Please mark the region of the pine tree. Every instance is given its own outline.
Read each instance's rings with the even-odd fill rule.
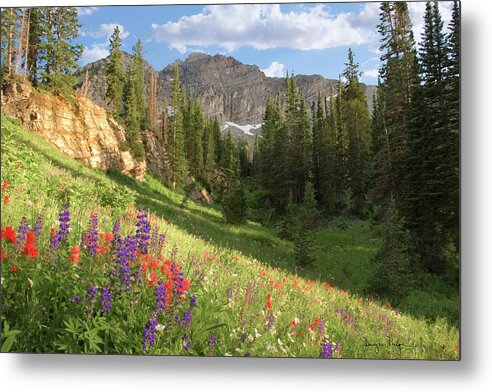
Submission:
[[[138,123],[141,130],[147,129],[149,125],[148,116],[148,109],[145,98],[145,80],[143,52],[143,47],[139,38],[133,48],[132,65],[134,69],[135,87],[135,91],[136,105],[138,109],[137,116]]]
[[[210,179],[214,171],[215,167],[215,140],[212,121],[208,121],[207,125],[204,132],[203,139],[203,169],[205,178]]]
[[[343,112],[343,104],[342,106],[344,89],[339,78],[338,87],[338,93],[333,101],[333,106],[330,111],[332,118],[332,122],[335,132],[335,205],[337,210],[340,211],[345,208],[346,200],[346,190],[348,167],[347,169],[348,153],[349,137],[344,118],[346,117]]]
[[[42,19],[44,39],[38,49],[40,52],[40,60],[44,65],[44,71],[42,75],[43,82],[54,92],[63,94],[67,96],[72,95],[76,80],[74,73],[78,68],[77,62],[81,57],[83,50],[83,45],[72,43],[78,35],[81,26],[78,22],[78,13],[75,7],[48,7],[42,14]]]
[[[401,181],[404,191],[400,198],[401,210],[405,216],[415,241],[415,246],[423,268],[432,272],[441,272],[445,270],[444,248],[449,240],[447,229],[452,228],[452,239],[457,243],[457,228],[447,224],[454,219],[457,223],[458,209],[457,198],[459,186],[459,136],[456,128],[452,129],[449,113],[452,106],[447,103],[448,93],[446,74],[448,63],[446,40],[443,30],[443,25],[437,3],[427,2],[424,20],[424,30],[420,52],[420,64],[422,72],[422,82],[414,88],[411,107],[412,118],[408,125],[408,156],[401,162],[405,174]]]
[[[449,28],[446,45],[448,54],[446,72],[445,76],[446,106],[445,112],[447,120],[448,134],[446,148],[446,154],[448,158],[445,166],[447,182],[446,186],[449,192],[446,205],[443,209],[443,213],[446,218],[444,223],[451,236],[453,242],[456,249],[459,250],[459,182],[460,138],[460,25],[461,21],[460,16],[460,3],[454,0],[452,18]]]
[[[220,200],[226,223],[237,224],[245,222],[247,217],[247,208],[246,201],[242,184],[240,180],[240,171],[237,147],[233,140],[230,131],[223,137],[220,166],[222,174],[222,178]]]
[[[259,182],[265,190],[271,194],[274,184],[273,185],[274,180],[271,174],[271,169],[274,162],[273,150],[274,146],[274,137],[276,130],[279,125],[279,117],[272,98],[271,95],[268,99],[264,119],[261,130],[261,138],[258,143],[259,157]]]
[[[377,185],[379,193],[373,188],[370,193],[383,204],[387,204],[391,194],[399,204],[399,196],[402,192],[400,181],[405,173],[401,163],[408,152],[406,147],[408,139],[405,131],[409,122],[410,116],[409,111],[412,89],[418,82],[418,68],[413,33],[406,2],[382,2],[380,8],[380,23],[377,27],[381,37],[381,54],[380,82],[378,88],[378,98],[379,122],[382,128],[375,133],[385,136],[388,141],[387,145],[379,144],[382,148],[390,150],[388,155],[385,151],[374,151],[381,167],[392,172],[379,172],[373,182]]]
[[[167,101],[166,97],[164,95],[163,101],[161,115],[161,140],[164,146],[168,145],[167,144],[168,136],[168,127],[167,116],[168,112]]]
[[[140,135],[139,121],[136,93],[135,92],[136,88],[135,75],[132,71],[129,76],[125,90],[124,108],[125,116],[126,142],[129,149],[134,157],[140,160],[144,160],[144,151]]]
[[[199,102],[195,99],[192,106],[190,115],[191,119],[190,126],[191,126],[190,133],[190,155],[188,160],[191,173],[197,176],[201,176],[203,173],[204,164],[203,157],[203,146],[204,124],[204,119]]]
[[[1,64],[2,82],[8,77],[14,76],[14,64],[16,51],[15,50],[15,44],[20,34],[21,9],[12,7],[13,8],[1,8]]]
[[[29,45],[28,48],[28,75],[29,79],[34,86],[36,86],[40,80],[41,74],[40,56],[45,28],[43,21],[41,8],[31,8],[30,13]]]
[[[214,118],[212,125],[212,132],[214,137],[215,147],[214,146],[215,154],[215,162],[219,165],[221,161],[222,142],[222,138],[220,126],[219,122],[217,118]]]
[[[370,117],[367,105],[367,100],[363,89],[359,81],[359,74],[358,65],[354,60],[352,51],[349,48],[347,68],[344,72],[344,76],[347,81],[341,102],[343,106],[342,119],[344,126],[348,134],[347,161],[348,187],[351,196],[352,212],[359,216],[363,215],[366,202],[367,185],[369,177],[370,153]]]
[[[157,116],[158,118],[157,109],[157,75],[155,71],[151,71],[150,80],[148,100],[148,122],[150,129],[157,133],[158,133],[158,123]]]
[[[238,155],[240,171],[240,179],[246,179],[252,175],[252,163],[249,158],[248,149],[248,143],[241,139],[238,143]]]
[[[187,173],[187,165],[185,153],[185,142],[183,124],[183,117],[184,99],[180,84],[178,63],[174,63],[174,75],[171,96],[172,116],[169,121],[169,129],[166,147],[169,157],[171,168],[171,182],[173,189],[183,187]]]
[[[124,105],[124,113],[126,133],[126,141],[129,148],[135,158],[142,160],[145,158],[145,153],[141,137],[141,117],[138,97],[139,93],[138,90],[141,86],[139,80],[140,77],[139,72],[139,64],[141,59],[138,58],[138,51],[137,47],[134,47],[134,54],[131,66],[125,88]]]
[[[123,92],[125,81],[125,76],[122,67],[121,40],[119,27],[116,26],[112,35],[110,38],[110,52],[106,71],[107,81],[106,100],[110,111],[116,119],[121,118]]]
[[[293,181],[292,188],[292,196],[295,203],[301,202],[304,198],[305,187],[310,175],[311,167],[311,145],[310,122],[303,92],[301,91],[299,99],[300,106],[298,108],[294,106],[290,109],[295,110],[294,114],[289,113],[290,120],[295,123],[287,125],[290,127],[290,163],[291,177]],[[295,82],[291,84],[291,89],[295,88]],[[295,92],[293,90],[290,95],[295,96]]]

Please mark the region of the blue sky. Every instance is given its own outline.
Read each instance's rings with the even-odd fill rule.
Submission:
[[[108,56],[109,37],[117,24],[122,32],[123,50],[130,52],[137,39],[141,38],[144,48],[144,57],[157,71],[178,59],[185,59],[190,53],[198,51],[213,55],[220,54],[234,57],[246,64],[255,64],[269,76],[284,76],[286,71],[293,71],[297,74],[318,74],[331,78],[337,78],[344,68],[349,47],[351,47],[363,73],[362,80],[367,83],[376,83],[379,64],[378,37],[375,29],[378,22],[379,3],[337,3],[217,5],[145,6],[107,6],[78,8],[82,35],[76,40],[85,46],[85,52],[80,65]],[[416,37],[421,37],[424,3],[408,3]],[[450,20],[452,2],[440,3],[445,24]]]

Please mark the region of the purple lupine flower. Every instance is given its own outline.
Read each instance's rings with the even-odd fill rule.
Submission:
[[[325,323],[323,319],[321,319],[319,323],[319,332],[320,336],[324,336],[325,328]]]
[[[113,237],[112,244],[112,249],[115,249],[120,245],[121,241],[121,236],[120,231],[121,225],[120,220],[116,220],[116,221],[114,224],[112,231]]]
[[[182,328],[183,328],[183,324],[181,318],[179,314],[176,314],[175,317],[176,323]]]
[[[271,327],[275,321],[276,319],[272,311],[271,313],[270,311],[269,318],[266,328],[268,329],[271,328]]]
[[[191,312],[192,311],[188,310],[184,313],[184,316],[185,328],[189,327],[189,326],[191,322]]]
[[[117,251],[117,255],[116,262],[119,267],[119,277],[121,285],[124,290],[128,290],[131,283],[131,272],[129,264],[135,260],[136,243],[136,239],[132,236],[128,236],[119,245]]]
[[[320,345],[322,346],[321,357],[324,358],[332,358],[333,350],[333,344],[330,342],[325,341]]]
[[[345,310],[343,309],[342,308],[339,312],[340,317],[343,319],[345,318],[346,314]]]
[[[208,339],[209,345],[210,345],[212,350],[215,348],[217,342],[216,338],[212,333],[209,337],[209,341]]]
[[[105,287],[103,287],[101,292],[100,309],[101,313],[105,313],[109,314],[110,310],[112,307],[112,297],[109,290],[109,286]]]
[[[177,296],[179,296],[185,293],[184,288],[184,272],[179,272],[178,274],[179,268],[178,264],[172,263],[171,266],[170,271],[173,277],[173,293]]]
[[[167,291],[166,286],[163,285],[162,282],[159,282],[159,285],[156,286],[156,290],[155,295],[156,299],[156,303],[155,307],[157,311],[161,314],[166,308],[166,295]]]
[[[80,295],[76,295],[70,299],[70,301],[73,305],[76,301],[77,302],[81,301],[81,299]]]
[[[56,232],[50,239],[50,246],[49,244],[50,249],[58,249],[59,243],[61,238],[59,232]]]
[[[29,229],[29,225],[27,220],[25,216],[23,216],[21,220],[20,225],[18,228],[17,233],[17,240],[18,242],[22,242],[26,240],[28,231]]]
[[[245,357],[250,357],[251,355],[251,354],[249,351],[245,353]]]
[[[93,213],[90,220],[90,225],[91,227],[86,236],[86,247],[89,255],[91,256],[95,256],[97,252],[98,234],[98,217],[97,213]]]
[[[35,236],[39,236],[43,233],[42,232],[44,226],[44,223],[43,218],[41,214],[38,214],[36,222],[34,228],[34,232]]]
[[[161,234],[159,237],[158,246],[160,247],[165,243],[166,237],[164,234]]]
[[[184,344],[184,350],[188,352],[191,345],[191,344],[189,340],[189,336],[186,334],[185,333],[182,339]]]
[[[144,209],[140,209],[137,218],[138,220],[136,224],[137,228],[136,233],[137,242],[140,253],[144,255],[148,253],[149,240],[150,238],[149,233],[151,228],[150,223],[148,219],[148,215]]]
[[[144,338],[142,341],[142,350],[147,352],[148,346],[154,347],[156,337],[157,315],[154,311],[151,315],[151,317],[146,324],[144,331]]]
[[[65,242],[68,238],[68,237],[70,226],[69,221],[70,223],[70,213],[68,209],[68,206],[64,206],[62,210],[59,215],[59,219],[60,223],[59,228],[60,241]]]
[[[192,308],[196,306],[197,304],[197,297],[196,295],[192,295],[190,298],[190,307]]]
[[[93,305],[95,301],[96,296],[98,292],[98,290],[96,286],[92,285],[86,289],[86,300],[89,307],[92,308]]]
[[[228,290],[227,295],[227,297],[229,300],[232,299],[232,290]]]

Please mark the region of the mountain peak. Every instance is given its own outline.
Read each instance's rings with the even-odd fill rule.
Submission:
[[[218,119],[222,125],[229,122],[243,126],[247,124],[260,124],[263,120],[267,100],[269,96],[275,96],[283,91],[285,84],[285,78],[269,78],[255,65],[244,64],[233,57],[217,54],[212,56],[201,52],[193,52],[186,59],[177,61],[181,84],[186,91],[191,91],[194,96],[199,99],[205,116]],[[331,84],[337,93],[338,81],[327,79],[319,75],[300,75],[296,74],[297,86],[304,91],[306,102],[309,108],[312,101],[316,100],[319,93],[328,97]],[[145,64],[145,76],[146,94],[149,90],[150,80],[150,72],[156,72],[157,76],[157,107],[161,108],[165,96],[169,103],[174,71],[174,61],[159,72],[154,71],[150,64]],[[107,60],[86,65],[90,71],[90,80],[89,97],[99,105],[105,107],[106,75],[104,65]],[[372,107],[372,98],[375,86],[366,86],[366,92],[370,108]],[[124,68],[129,67],[131,56],[125,53],[124,58]],[[83,71],[79,78],[79,83],[83,82]]]

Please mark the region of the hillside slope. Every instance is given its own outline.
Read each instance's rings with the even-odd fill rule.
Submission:
[[[440,319],[432,323],[414,318],[377,303],[292,271],[292,245],[276,238],[271,230],[252,223],[235,227],[223,224],[218,208],[196,204],[191,201],[182,206],[182,195],[172,192],[150,176],[144,184],[118,173],[89,168],[63,155],[39,137],[23,130],[9,119],[2,117],[2,182],[2,245],[4,254],[2,282],[2,350],[25,352],[64,352],[285,357],[459,359],[458,331]],[[130,284],[125,290],[119,289],[126,275],[122,268],[122,249],[106,239],[112,231],[130,244],[139,234],[137,223],[145,221],[146,214],[136,208],[144,208],[149,212],[148,254],[132,251]],[[30,229],[39,228],[34,242],[10,244],[6,227],[11,226],[16,230],[24,216]],[[64,243],[53,248],[52,228],[56,231],[62,217],[57,216],[63,205],[68,205],[70,230]],[[98,252],[91,255],[90,250],[94,243],[87,239],[98,229]],[[158,279],[176,288],[159,297],[166,286]],[[113,225],[117,219],[122,227],[116,233]],[[177,279],[184,283],[180,286],[173,286]]]

